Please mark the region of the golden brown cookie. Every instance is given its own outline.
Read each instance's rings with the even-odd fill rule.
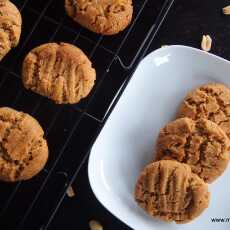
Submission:
[[[170,122],[161,130],[157,141],[156,152],[156,160],[166,159],[169,160],[176,160],[180,162],[189,164],[191,167],[193,172],[200,176],[205,182],[211,183],[223,173],[227,166],[230,158],[229,148],[230,146],[230,140],[222,129],[215,123],[206,119],[200,119],[195,121],[189,118],[181,118],[174,121]]]
[[[34,118],[29,115],[15,110],[7,107],[2,107],[4,108],[0,108],[0,180],[12,182],[22,180],[26,180],[32,177],[42,170],[47,160],[48,156],[48,149],[46,140],[43,137],[44,134],[43,130],[39,124]]]
[[[189,92],[182,103],[179,109],[178,117],[188,117],[194,119],[205,118],[210,120],[218,124],[226,133],[230,138],[230,89],[226,86],[222,84],[216,83],[209,83],[193,90],[193,91]]]
[[[84,53],[78,47],[65,43],[48,43],[33,49],[26,57],[23,63],[23,68],[22,73],[24,86],[39,94],[49,98],[59,104],[71,104],[79,102],[80,100],[88,95],[93,87],[96,76],[95,70],[92,66],[90,61]]]
[[[22,23],[21,15],[19,11],[14,4],[7,0],[0,0],[0,60],[2,60],[5,55],[11,50],[11,48],[15,47],[18,45],[21,33],[21,29]]]
[[[135,198],[140,207],[142,207],[148,214],[152,216],[168,222],[174,221],[179,224],[188,222],[199,216],[208,206],[210,194],[209,193],[207,184],[199,177],[191,172],[191,168],[187,165],[175,161],[163,160],[148,165],[143,170],[137,182],[135,190]]]
[[[125,29],[130,23],[132,18],[133,11],[132,0],[65,0],[65,6],[67,14],[75,21],[84,27],[85,27],[94,32],[105,35],[111,35],[116,34],[121,31]]]

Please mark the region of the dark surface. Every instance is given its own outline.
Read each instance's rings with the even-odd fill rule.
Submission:
[[[230,34],[230,17],[222,14],[222,8],[230,4],[228,0],[211,1],[205,0],[200,1],[198,0],[190,0],[189,2],[181,0],[176,0],[173,7],[172,7],[168,16],[151,46],[150,47],[150,51],[160,47],[162,45],[169,45],[180,44],[200,48],[200,46],[202,35],[209,34],[213,40],[213,44],[212,48],[211,53],[221,56],[227,59],[230,59],[230,42],[229,38]]]
[[[169,13],[158,34],[152,43],[149,49],[149,52],[161,47],[163,45],[172,45],[177,44],[193,46],[193,47],[200,48],[201,38],[203,34],[208,34],[212,37],[213,41],[212,53],[219,55],[230,60],[230,16],[222,16],[221,8],[229,4],[228,0],[211,1],[209,0],[192,0],[188,1],[180,0],[175,0],[175,2]],[[87,161],[73,184],[73,187],[76,191],[76,195],[73,199],[66,196],[62,205],[56,215],[49,229],[50,230],[54,230],[68,228],[69,230],[82,229],[88,229],[87,224],[90,219],[95,219],[101,222],[105,229],[114,230],[125,230],[130,229],[121,223],[99,204],[93,194],[89,186],[86,172],[87,166]]]
[[[9,184],[0,182],[0,229],[7,230],[28,230],[62,229],[66,227],[74,229],[88,229],[87,222],[93,215],[109,227],[112,223],[116,226],[117,221],[105,211],[101,207],[90,192],[86,171],[87,164],[81,169],[82,164],[86,162],[89,151],[93,142],[104,123],[108,109],[113,99],[117,98],[117,92],[130,77],[144,52],[149,40],[155,33],[172,0],[134,0],[134,12],[133,21],[127,29],[115,36],[107,37],[95,34],[79,26],[66,16],[64,9],[64,0],[12,0],[21,10],[23,21],[22,34],[20,44],[7,55],[0,63],[0,106],[8,106],[31,114],[40,122],[45,131],[45,137],[47,138],[50,152],[48,162],[40,174],[28,181]],[[55,105],[50,100],[26,90],[21,84],[21,65],[26,54],[36,46],[50,41],[74,43],[83,50],[92,61],[97,73],[97,78],[94,88],[88,97],[75,105]],[[64,199],[64,204],[61,209],[66,206],[65,190],[76,176],[76,186],[80,185],[78,201],[79,205],[71,201],[72,208],[68,207],[66,213],[79,213],[77,218],[72,215],[61,218],[57,217],[62,211],[57,214],[53,222],[51,223],[52,218]],[[64,225],[58,224],[56,220],[60,221]],[[76,228],[76,218],[79,222]],[[77,207],[78,211],[73,208]]]

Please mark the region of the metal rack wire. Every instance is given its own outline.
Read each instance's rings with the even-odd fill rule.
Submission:
[[[103,125],[108,115],[108,109],[112,110],[114,104],[110,106],[115,97],[118,98],[140,59],[144,54],[149,42],[153,37],[174,0],[159,0],[155,1],[147,0],[133,0],[134,6],[134,15],[132,23],[124,32],[112,37],[106,37],[92,33],[72,22],[65,14],[63,6],[64,0],[39,0],[35,1],[29,0],[15,0],[13,1],[19,8],[23,17],[23,30],[20,44],[0,63],[0,106],[8,106],[29,113],[38,119],[45,131],[45,135],[48,140],[50,152],[50,158],[44,170],[37,176],[29,181],[12,184],[0,183],[0,225],[6,229],[47,229],[51,220],[63,198],[67,187],[77,174],[89,151],[93,141]],[[75,44],[83,50],[91,59],[97,72],[97,79],[95,87],[89,96],[77,105],[67,106],[59,106],[55,105],[47,99],[24,89],[20,78],[21,66],[23,58],[28,51],[38,45],[49,41],[63,41]]]

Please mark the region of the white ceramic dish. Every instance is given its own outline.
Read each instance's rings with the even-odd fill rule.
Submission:
[[[140,208],[136,204],[133,197],[133,193],[137,177],[144,166],[150,162],[153,157],[153,147],[160,128],[168,121],[174,119],[177,107],[185,95],[188,90],[205,83],[212,82],[220,82],[230,85],[230,62],[224,59],[202,51],[193,48],[181,46],[168,46],[155,51],[149,55],[141,62],[128,85],[101,132],[92,149],[90,156],[88,169],[90,184],[97,198],[108,210],[122,221],[135,230],[152,230],[159,229],[164,230],[177,229],[190,230],[217,229],[219,230],[230,229],[230,223],[213,223],[210,218],[230,218],[230,187],[229,183],[230,173],[230,166],[223,176],[210,186],[211,196],[211,200],[209,208],[199,217],[191,223],[182,225],[170,224],[164,223],[151,218]]]

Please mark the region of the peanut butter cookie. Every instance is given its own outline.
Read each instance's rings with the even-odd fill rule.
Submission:
[[[222,129],[215,123],[206,119],[200,119],[195,121],[189,118],[181,118],[174,121],[170,122],[161,130],[157,141],[156,152],[156,160],[166,159],[169,160],[176,160],[183,163],[186,163],[191,166],[192,171],[198,175],[206,182],[211,183],[223,173],[227,166],[230,158],[229,148],[230,146],[230,140]]]
[[[95,69],[92,68],[90,60],[87,57],[80,49],[75,46],[65,43],[55,44],[57,43],[48,43],[33,49],[26,57],[24,61],[22,73],[24,86],[39,94],[47,97],[59,104],[71,104],[79,102],[80,100],[88,95],[93,87],[96,76]]]
[[[26,180],[32,177],[38,173],[44,166],[47,160],[48,156],[48,149],[46,140],[43,137],[44,133],[40,125],[34,118],[27,114],[5,107],[0,109],[0,180],[12,182],[22,180]]]
[[[0,60],[2,60],[5,55],[11,50],[11,48],[15,47],[18,45],[21,33],[21,29],[22,23],[21,15],[19,11],[14,4],[7,0],[0,0]]]
[[[94,32],[105,35],[111,35],[116,34],[121,31],[125,29],[130,23],[132,18],[133,11],[132,0],[65,0],[65,6],[67,14],[75,21],[84,27],[85,27]]]
[[[188,222],[199,216],[208,206],[210,194],[209,193],[207,184],[195,174],[191,173],[191,168],[187,165],[175,161],[165,160],[155,162],[145,167],[140,176],[137,182],[135,190],[135,198],[140,207],[142,207],[148,214],[152,216],[168,222],[174,221],[179,224]]]
[[[206,118],[218,124],[226,133],[230,138],[230,89],[223,84],[213,83],[209,83],[193,90],[193,91],[189,92],[182,103],[179,109],[178,117],[188,117],[192,119]]]

